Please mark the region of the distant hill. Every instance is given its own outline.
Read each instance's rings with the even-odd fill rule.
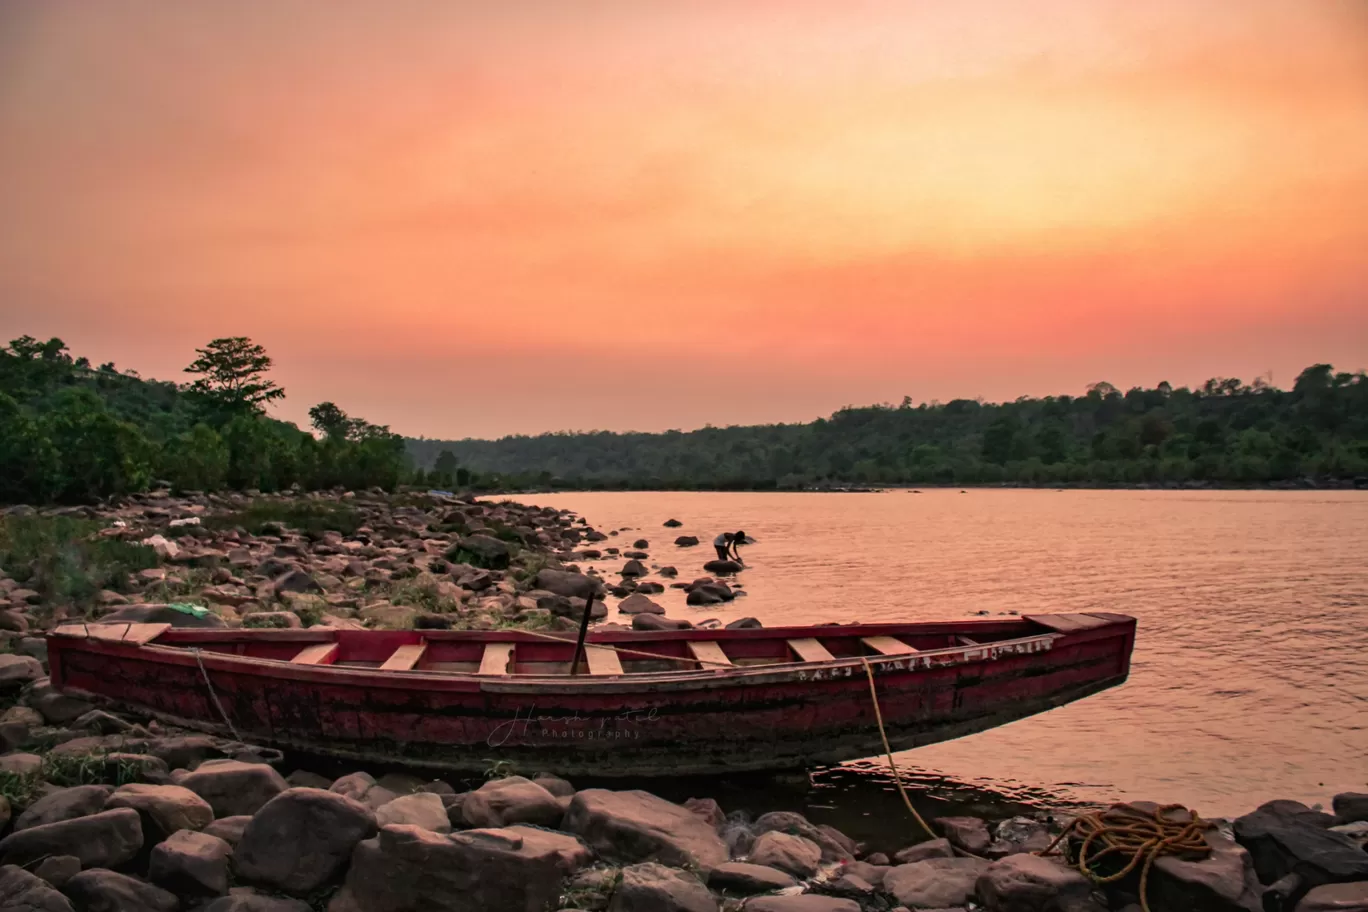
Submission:
[[[558,433],[487,440],[406,440],[408,451],[419,468],[432,468],[443,451],[450,451],[459,466],[480,476],[498,476],[505,484],[605,488],[795,489],[824,484],[957,484],[1096,485],[1193,482],[1232,485],[1292,483],[1308,478],[1341,485],[1368,476],[1368,374],[1336,372],[1329,364],[1315,364],[1301,373],[1290,392],[1262,383],[1216,378],[1197,389],[1160,386],[1123,392],[1101,382],[1082,396],[1055,396],[996,404],[961,399],[942,404],[853,407],[807,424],[750,426],[653,433]]]

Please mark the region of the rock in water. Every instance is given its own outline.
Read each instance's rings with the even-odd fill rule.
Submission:
[[[559,895],[562,877],[557,851],[524,840],[520,836],[501,829],[481,830],[440,835],[410,825],[391,825],[357,846],[343,888],[328,906],[328,912],[466,912],[477,909],[483,912],[523,912],[550,908]]]
[[[717,912],[718,904],[704,885],[692,874],[650,862],[623,867],[621,881],[614,893],[607,912]]]
[[[594,851],[607,858],[630,862],[651,860],[674,866],[691,865],[706,871],[729,860],[727,848],[712,826],[687,809],[644,791],[613,791],[602,789],[586,789],[575,794],[566,813],[562,828],[582,836]]]
[[[585,599],[598,596],[602,589],[602,584],[594,578],[580,573],[548,569],[544,569],[538,572],[534,580],[534,588],[547,591],[560,596]]]
[[[664,522],[663,526],[667,528],[676,528],[682,526],[682,522],[672,518]]]
[[[0,912],[73,912],[70,901],[45,881],[17,866],[7,865],[0,868]]]
[[[79,909],[103,912],[176,912],[180,903],[174,895],[153,885],[113,871],[98,868],[84,871],[70,879],[64,886],[64,893],[73,900]]]
[[[0,841],[0,864],[28,865],[49,856],[68,855],[78,857],[85,868],[115,867],[133,859],[143,846],[143,836],[139,815],[135,810],[125,808],[106,811],[88,816],[32,827],[12,834]]]
[[[647,575],[649,572],[648,568],[638,559],[633,559],[626,562],[620,572],[623,577],[639,577]]]
[[[744,565],[734,560],[711,560],[704,564],[703,569],[707,572],[716,575],[732,575],[744,569]]]
[[[471,827],[501,827],[521,823],[553,827],[558,825],[564,815],[563,807],[556,797],[540,785],[519,775],[491,780],[466,796],[462,808],[465,821]]]
[[[282,792],[260,809],[247,825],[234,853],[234,868],[243,880],[297,895],[308,895],[339,875],[357,844],[376,833],[375,813],[360,803],[339,793],[307,788],[295,788]]]
[[[621,601],[618,606],[618,610],[625,614],[641,614],[645,613],[661,615],[665,614],[665,608],[644,595],[637,593],[629,596]]]

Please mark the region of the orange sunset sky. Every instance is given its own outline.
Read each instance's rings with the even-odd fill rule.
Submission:
[[[0,331],[64,338],[78,354],[171,380],[211,336],[246,334],[267,345],[289,397],[277,413],[296,422],[320,399],[411,436],[483,436],[571,428],[644,429],[812,419],[848,403],[1078,393],[1090,382],[1198,384],[1213,374],[1248,379],[1269,370],[1284,387],[1310,362],[1368,367],[1368,2],[1357,0],[1012,0],[568,2],[164,2],[8,0],[0,19]]]

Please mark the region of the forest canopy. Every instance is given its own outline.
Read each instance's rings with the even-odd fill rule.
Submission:
[[[1019,484],[1028,485],[1213,484],[1241,486],[1314,482],[1344,484],[1368,476],[1368,377],[1363,373],[1336,372],[1330,364],[1316,364],[1301,372],[1290,391],[1265,383],[1215,377],[1197,389],[1160,385],[1122,391],[1108,383],[1093,384],[1082,396],[1025,397],[998,405],[964,398],[944,403],[849,407],[807,424],[732,427],[658,433],[563,433],[507,437],[494,441],[409,439],[409,449],[419,467],[432,467],[443,451],[469,471],[509,475],[531,485],[575,487],[792,489],[833,484]]]

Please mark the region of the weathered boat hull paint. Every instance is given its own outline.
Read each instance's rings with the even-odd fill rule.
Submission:
[[[419,672],[397,673],[368,668],[293,665],[285,661],[187,649],[222,632],[175,630],[144,647],[57,635],[49,639],[53,683],[67,693],[99,695],[200,730],[228,733],[213,694],[241,737],[278,746],[356,760],[394,762],[456,770],[483,770],[494,760],[509,760],[521,768],[603,776],[714,773],[826,764],[880,754],[882,746],[863,662],[847,656],[828,663],[759,665],[732,670],[604,676],[490,675]],[[889,741],[897,751],[969,734],[1035,714],[1121,683],[1128,674],[1135,624],[1131,618],[1104,614],[1105,622],[1089,629],[1041,632],[1015,640],[893,657],[868,656]],[[875,635],[891,629],[880,626],[707,632],[723,643],[742,637]],[[281,656],[310,642],[309,631],[280,632]],[[641,640],[629,634],[600,633],[590,640],[637,648]],[[468,634],[484,641],[518,639],[517,633]]]

